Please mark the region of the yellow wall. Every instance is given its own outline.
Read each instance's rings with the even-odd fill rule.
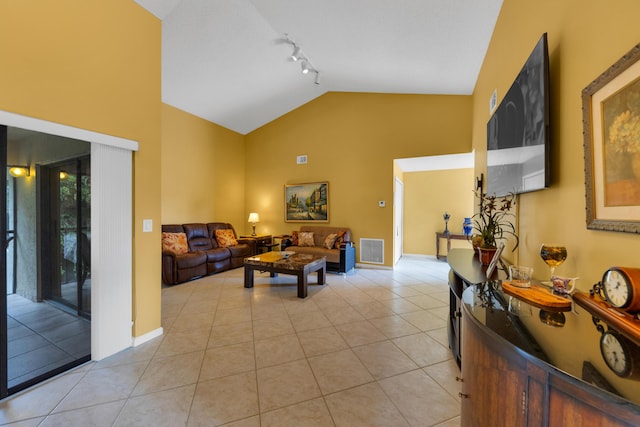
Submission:
[[[244,166],[244,136],[165,104],[162,106],[162,190],[161,194],[162,224],[221,221],[231,223],[238,233],[243,233],[246,225],[244,202],[245,173]]]
[[[246,136],[246,187],[245,206],[247,212],[259,212],[262,218],[257,232],[278,234],[298,229],[300,224],[284,222],[283,184],[329,181],[330,225],[351,227],[357,245],[360,238],[380,238],[385,240],[385,265],[392,266],[393,242],[393,159],[400,158],[470,152],[471,96],[401,95],[350,93],[331,93],[324,95],[251,133]],[[296,155],[308,155],[308,165],[296,165]],[[377,207],[380,200],[386,201],[386,208]]]
[[[435,233],[444,231],[445,226],[443,215],[446,210],[450,215],[448,230],[453,233],[463,233],[462,224],[465,217],[472,217],[474,208],[474,169],[455,169],[451,170],[416,172],[404,173],[404,215],[403,252],[409,254],[419,254],[436,255]],[[465,241],[451,240],[451,246],[468,248],[472,246]],[[440,255],[446,255],[446,240],[440,240]]]
[[[613,3],[594,0],[580,0],[523,2],[519,0],[505,0],[473,95],[473,146],[476,151],[476,175],[486,167],[486,124],[489,118],[488,105],[492,91],[497,88],[499,102],[511,84],[542,33],[548,32],[550,63],[551,103],[551,140],[552,186],[547,190],[521,195],[519,199],[519,226],[520,236],[519,263],[535,267],[534,276],[546,279],[549,270],[537,254],[541,242],[550,241],[564,243],[569,251],[567,261],[556,270],[559,275],[579,276],[578,287],[585,291],[602,278],[603,271],[613,265],[640,266],[637,254],[640,250],[640,236],[633,234],[587,230],[585,219],[585,187],[581,91],[597,77],[640,41],[640,26],[636,23],[640,12],[640,3],[634,0],[619,0]]]
[[[89,2],[78,0],[63,0],[52,2],[26,0],[22,1],[3,2],[0,11],[0,55],[3,64],[0,68],[0,109],[53,122],[138,141],[140,150],[134,156],[134,271],[133,306],[134,322],[133,335],[138,336],[160,327],[160,233],[157,225],[151,233],[142,233],[142,219],[152,219],[156,225],[160,224],[160,58],[161,22],[130,0],[115,0],[99,2]]]

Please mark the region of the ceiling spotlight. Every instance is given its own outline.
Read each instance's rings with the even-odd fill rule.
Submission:
[[[301,67],[303,75],[304,74],[308,74],[310,70],[310,67],[307,61],[305,60],[304,59],[301,63]]]
[[[294,44],[294,48],[291,58],[294,61],[298,61],[302,56],[300,47]]]
[[[302,74],[306,75],[310,73],[315,73],[314,83],[319,86],[319,73],[317,69],[313,66],[307,56],[303,52],[301,48],[289,35],[285,33],[284,35],[284,39],[280,39],[285,43],[289,44],[294,48],[290,56],[290,59],[295,62],[300,62]]]

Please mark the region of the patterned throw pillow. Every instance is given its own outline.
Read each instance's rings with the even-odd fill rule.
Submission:
[[[176,255],[184,254],[188,252],[188,247],[186,235],[185,233],[176,233],[162,232],[162,250],[170,252]]]
[[[215,236],[219,247],[223,248],[237,245],[238,243],[235,237],[233,230],[229,229],[220,229],[215,231]]]
[[[303,247],[307,246],[311,247],[315,246],[314,239],[314,232],[299,232],[298,235],[299,242],[298,246]]]
[[[340,249],[340,246],[343,242],[344,244],[344,238],[346,234],[346,231],[339,231],[337,234],[337,236],[334,244],[334,248],[336,249]]]
[[[292,236],[291,240],[292,242],[292,246],[299,246],[299,240],[298,231],[292,231],[291,237]]]
[[[328,249],[332,249],[334,245],[337,238],[337,234],[332,233],[327,236],[324,242],[323,246]]]

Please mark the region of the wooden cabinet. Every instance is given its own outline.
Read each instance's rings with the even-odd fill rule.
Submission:
[[[599,341],[589,334],[577,336],[567,348],[566,331],[585,330],[595,327],[589,313],[562,312],[563,320],[562,327],[552,327],[544,322],[546,318],[538,308],[528,306],[523,319],[509,307],[510,296],[504,293],[500,280],[487,281],[483,270],[470,250],[452,249],[448,259],[451,269],[449,280],[450,289],[449,342],[455,358],[461,365],[461,425],[476,427],[544,427],[601,427],[640,427],[640,381],[625,384],[633,391],[624,395],[611,393],[612,389],[596,381],[580,379],[585,365],[596,349]],[[541,322],[542,327],[537,327],[530,321]],[[633,380],[616,378],[627,382]]]
[[[462,314],[461,426],[488,427],[548,426],[555,427],[578,426],[636,427],[640,425],[640,407],[630,402],[602,390],[563,372],[522,350],[478,321],[464,304]]]
[[[468,287],[487,281],[485,271],[472,250],[453,249],[450,253],[448,261],[451,268],[448,279],[450,291],[450,297],[449,318],[447,324],[447,328],[449,345],[455,360],[459,367],[461,366],[461,332],[462,328],[461,321],[462,316],[461,305],[462,292]]]
[[[461,365],[461,320],[462,316],[461,305],[461,297],[464,286],[459,277],[451,270],[449,274],[450,300],[449,318],[448,320],[447,327],[449,346],[456,362],[459,368]]]
[[[527,385],[526,362],[513,351],[498,349],[499,345],[493,337],[488,337],[480,331],[477,325],[469,321],[468,317],[463,317],[463,325],[462,346],[463,350],[462,363],[462,372],[461,417],[465,426],[517,427],[526,425],[526,401]]]

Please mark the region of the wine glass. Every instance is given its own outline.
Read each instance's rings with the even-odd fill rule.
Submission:
[[[542,259],[549,267],[551,276],[553,276],[556,267],[560,265],[566,260],[567,256],[567,251],[565,246],[557,244],[553,244],[543,243],[540,248],[540,255]]]

